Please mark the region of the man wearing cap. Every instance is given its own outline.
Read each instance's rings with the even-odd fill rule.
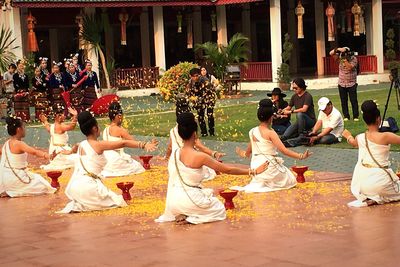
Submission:
[[[275,114],[272,123],[272,127],[278,135],[282,135],[290,125],[290,115],[287,115],[283,114],[283,110],[288,106],[288,103],[282,98],[286,97],[286,94],[282,93],[280,89],[281,88],[274,88],[272,92],[267,94],[271,99],[273,103],[274,112]]]
[[[357,95],[357,70],[358,62],[357,57],[350,52],[350,48],[346,47],[342,47],[331,50],[329,54],[336,60],[339,62],[339,66],[338,87],[344,118],[345,121],[349,120],[350,116],[348,106],[348,97],[351,103],[353,113],[353,117],[354,121],[359,121],[359,111]]]
[[[295,78],[292,83],[292,88],[295,92],[290,101],[289,105],[285,108],[283,113],[286,115],[295,114],[297,118],[296,122],[292,123],[287,129],[281,137],[283,141],[290,138],[294,138],[305,135],[304,133],[312,129],[316,122],[315,118],[315,114],[313,100],[311,94],[306,91],[306,87],[307,87],[303,78]],[[296,141],[290,146],[295,146]]]
[[[344,124],[342,116],[340,112],[335,108],[330,100],[326,97],[321,97],[318,102],[319,114],[318,119],[312,131],[309,135],[311,135],[310,144],[331,144],[336,143],[341,141],[341,136],[344,129]],[[318,133],[320,129],[322,129],[320,133]]]

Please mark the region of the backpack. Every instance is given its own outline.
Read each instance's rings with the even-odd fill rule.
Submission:
[[[386,121],[385,121],[380,129],[380,132],[391,132],[395,133],[399,131],[399,129],[396,120],[392,117],[388,117]],[[388,123],[385,123],[386,122]]]

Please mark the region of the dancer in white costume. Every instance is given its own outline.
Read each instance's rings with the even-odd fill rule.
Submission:
[[[352,146],[357,147],[359,151],[358,156],[358,160],[354,170],[351,185],[351,191],[357,200],[348,203],[349,206],[360,207],[378,204],[383,204],[389,202],[400,200],[400,183],[399,179],[390,167],[390,144],[400,144],[400,136],[390,132],[379,132],[381,121],[380,112],[373,100],[368,100],[363,103],[361,107],[363,118],[367,126],[367,132],[358,135],[354,138],[348,130],[343,131],[343,135]]]
[[[264,172],[258,175],[254,176],[250,183],[243,187],[232,187],[232,189],[241,190],[248,192],[267,192],[292,188],[292,187],[296,186],[296,179],[292,172],[287,167],[283,165],[283,159],[278,156],[278,150],[288,156],[297,159],[304,159],[310,156],[310,152],[306,149],[305,153],[300,154],[290,150],[285,147],[277,134],[272,128],[273,113],[274,113],[272,100],[268,99],[264,99],[259,102],[259,105],[257,115],[260,122],[259,126],[252,129],[249,131],[250,143],[246,151],[237,148],[237,153],[243,157],[249,157],[251,154],[251,167],[253,168],[263,162],[268,161],[269,165],[268,169]]]
[[[109,141],[99,141],[96,139],[100,136],[100,131],[95,118],[87,110],[79,114],[78,119],[81,131],[86,135],[87,139],[81,142],[78,149],[78,159],[75,165],[74,172],[66,188],[65,192],[70,201],[60,213],[78,212],[107,209],[117,207],[125,206],[127,205],[122,196],[115,193],[106,187],[102,182],[102,178],[100,174],[107,162],[103,152],[106,150],[112,150],[124,147],[137,148],[142,148],[148,151],[154,151],[157,147],[157,141],[147,142],[140,142],[131,140]]]
[[[22,141],[25,136],[25,127],[23,122],[19,119],[10,117],[6,119],[8,134],[12,137],[6,141],[2,148],[0,167],[0,196],[18,197],[25,196],[29,196],[54,193],[56,189],[51,187],[48,181],[40,175],[31,172],[27,170],[28,163],[27,158],[28,154],[31,154],[41,158],[50,159],[49,154],[32,148]]]
[[[72,108],[68,108],[69,113],[73,116],[71,123],[67,124],[63,122],[65,121],[64,108],[61,106],[57,106],[53,108],[55,118],[54,119],[54,124],[49,124],[48,120],[46,116],[42,114],[40,118],[46,129],[50,133],[50,137],[49,154],[56,153],[55,157],[50,163],[46,165],[42,165],[41,168],[45,170],[61,170],[70,168],[74,167],[75,161],[77,157],[76,153],[77,145],[71,147],[68,143],[69,137],[67,132],[75,129],[77,122],[77,111]]]
[[[167,196],[166,210],[168,214],[164,213],[157,221],[161,222],[170,221],[175,221],[180,224],[188,223],[197,224],[224,220],[226,217],[225,206],[213,194],[213,189],[202,188],[201,183],[204,179],[204,167],[207,166],[215,170],[225,173],[239,175],[254,175],[264,172],[268,166],[268,163],[263,163],[255,169],[243,168],[233,166],[221,163],[206,154],[195,149],[195,141],[197,138],[197,123],[192,113],[182,113],[177,118],[179,135],[184,141],[183,147],[172,152],[172,156],[168,163],[169,181],[170,185],[168,189]]]
[[[102,172],[103,177],[107,177],[124,176],[132,174],[136,174],[144,172],[145,170],[141,164],[135,160],[129,155],[124,152],[123,148],[119,148],[121,149],[104,151],[104,154],[107,160],[107,163]],[[103,140],[108,141],[131,140],[135,141],[135,139],[129,134],[127,130],[122,127],[121,126],[123,119],[123,112],[121,107],[118,102],[112,102],[109,107],[109,117],[111,121],[111,125],[105,128],[103,132]]]

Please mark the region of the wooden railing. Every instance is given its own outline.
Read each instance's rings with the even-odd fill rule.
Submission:
[[[241,66],[241,81],[272,81],[272,63],[270,62],[247,62],[242,65]]]
[[[140,89],[151,88],[155,88],[157,84],[159,77],[159,67],[144,67],[142,68],[116,69],[113,74],[111,80],[112,86],[120,88]]]
[[[360,69],[360,73],[377,73],[377,57],[374,55],[359,55],[361,56],[357,56],[357,57],[359,64]],[[324,74],[327,75],[337,75],[339,71],[339,62],[335,61],[333,57],[324,57]]]

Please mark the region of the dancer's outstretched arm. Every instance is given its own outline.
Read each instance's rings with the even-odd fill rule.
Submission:
[[[287,156],[297,159],[305,159],[309,157],[312,153],[307,150],[303,153],[298,153],[286,148],[280,139],[278,135],[275,131],[271,131],[271,135],[270,136],[272,143],[276,146],[279,151]]]
[[[74,108],[70,107],[69,106],[68,110],[71,115],[73,115],[71,122],[67,124],[63,123],[61,124],[62,130],[63,131],[70,131],[74,130],[77,124],[77,118],[78,114],[76,110]]]
[[[358,148],[358,144],[357,139],[352,136],[351,132],[346,129],[345,129],[342,134],[343,137],[346,138],[348,143],[354,147]]]
[[[222,157],[226,155],[225,153],[221,153],[221,152],[214,151],[205,146],[200,140],[201,139],[196,139],[195,143],[195,147],[200,151],[201,151],[213,157],[218,160]]]
[[[131,140],[109,141],[98,141],[91,143],[95,151],[99,154],[103,153],[106,150],[113,150],[126,147],[133,148],[140,148],[150,152],[156,150],[158,146],[158,141],[154,139],[150,142],[136,141]]]

